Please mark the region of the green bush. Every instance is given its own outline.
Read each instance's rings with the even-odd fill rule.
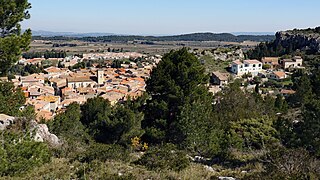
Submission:
[[[137,161],[134,163],[145,166],[147,169],[152,170],[163,170],[167,169],[169,170],[180,171],[186,168],[190,165],[190,162],[185,152],[182,151],[177,149],[174,145],[170,144],[166,144],[166,145],[154,147],[149,150]]]
[[[2,136],[3,140],[2,146],[0,148],[0,176],[14,176],[20,174],[25,173],[34,168],[42,165],[48,162],[50,162],[51,156],[50,152],[46,144],[38,142],[33,141],[28,134],[30,133],[22,134],[18,134],[11,132],[2,132]]]
[[[267,64],[263,64],[262,68],[265,69],[270,69],[271,67],[271,65]]]
[[[94,160],[98,160],[104,162],[107,160],[118,160],[127,161],[130,159],[129,152],[123,147],[119,145],[112,145],[104,144],[94,143],[87,148],[85,152],[77,156],[77,159],[81,162],[85,162],[89,163],[93,161]]]

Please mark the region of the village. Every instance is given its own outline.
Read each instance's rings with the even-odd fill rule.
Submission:
[[[133,99],[142,95],[145,91],[145,81],[150,75],[151,71],[161,59],[161,56],[146,57],[145,55],[138,53],[101,53],[97,54],[93,53],[83,55],[81,58],[77,56],[62,58],[54,58],[46,59],[42,58],[22,59],[17,63],[24,65],[31,64],[38,65],[45,61],[58,61],[65,66],[61,68],[53,66],[44,69],[42,73],[36,73],[25,76],[20,76],[16,75],[11,80],[15,86],[21,88],[26,98],[26,104],[23,108],[30,105],[34,107],[38,121],[43,120],[51,120],[59,113],[64,111],[69,104],[74,103],[83,104],[89,99],[99,96],[110,101],[111,105],[113,105],[120,101],[124,101],[129,97]],[[97,63],[88,68],[80,68],[72,70],[68,68],[84,61],[97,60],[104,60],[105,67],[98,67]],[[112,68],[110,62],[121,59],[130,59],[143,58],[149,61],[140,63],[139,66],[133,62],[126,64],[120,64],[121,67],[116,68]]]
[[[292,71],[295,69],[303,69],[303,59],[299,56],[295,56],[289,59],[286,59],[278,57],[263,57],[260,61],[255,59],[251,60],[236,60],[231,63],[228,68],[230,72],[222,72],[216,71],[211,73],[211,82],[210,91],[214,94],[218,92],[231,82],[237,79],[242,79],[242,85],[248,90],[258,90],[257,94],[258,93],[263,96],[268,95],[275,96],[281,94],[284,98],[295,93],[295,91],[291,89],[292,83],[291,79]]]
[[[111,105],[124,101],[128,98],[136,98],[142,95],[145,91],[146,84],[145,82],[150,76],[151,71],[161,60],[161,55],[148,56],[144,54],[133,52],[107,52],[105,53],[95,53],[83,54],[83,56],[70,56],[63,58],[52,58],[46,59],[42,58],[24,59],[22,58],[18,63],[25,66],[29,64],[38,65],[46,61],[58,61],[64,67],[51,66],[44,69],[42,73],[36,73],[25,76],[20,76],[16,75],[11,80],[15,86],[21,88],[27,100],[25,106],[33,106],[35,110],[38,121],[43,120],[51,120],[58,114],[62,112],[72,103],[84,104],[89,99],[99,96],[110,101]],[[274,95],[281,94],[285,97],[296,92],[285,86],[277,87],[272,88],[262,84],[269,81],[280,82],[285,82],[290,79],[290,69],[298,68],[302,68],[303,61],[301,57],[297,56],[290,59],[281,59],[277,57],[264,57],[261,61],[255,60],[235,60],[230,63],[228,68],[228,72],[223,72],[215,71],[210,74],[211,79],[209,89],[213,94],[217,93],[222,90],[225,86],[237,79],[242,79],[246,89],[254,90],[257,85],[261,86],[258,92],[263,95]],[[91,63],[91,67],[73,69],[69,68],[81,63],[86,62],[97,61],[104,62],[102,67],[97,63]],[[124,60],[128,61],[122,61],[117,67],[113,67],[112,63],[118,60]],[[145,59],[145,61],[136,63],[127,59]]]

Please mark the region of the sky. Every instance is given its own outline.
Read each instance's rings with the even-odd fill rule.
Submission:
[[[319,26],[320,12],[319,13],[320,0],[28,0],[32,5],[32,9],[30,9],[31,19],[27,20],[22,23],[22,28],[30,28],[33,30],[41,30],[59,32],[65,32],[88,33],[96,32],[122,34],[143,35],[168,35],[198,32],[274,32],[288,29],[314,27]]]

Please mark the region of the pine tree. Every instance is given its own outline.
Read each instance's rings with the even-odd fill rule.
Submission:
[[[16,62],[17,62],[21,54],[21,52],[27,50],[31,40],[31,30],[29,29],[25,31],[25,32],[21,34],[21,27],[20,22],[31,17],[28,11],[31,7],[31,4],[26,0],[2,0],[0,3],[1,10],[0,11],[0,71],[0,75],[2,76],[6,75],[9,68]]]
[[[210,119],[212,96],[208,91],[207,85],[209,78],[205,73],[205,69],[200,63],[198,59],[185,48],[177,51],[172,51],[164,56],[162,60],[153,71],[150,78],[147,82],[147,91],[151,96],[151,100],[148,101],[145,108],[145,118],[142,125],[146,132],[144,137],[147,141],[153,143],[170,142],[179,143],[185,140],[192,132],[200,133],[204,130],[196,129],[200,127],[203,122],[199,122]],[[191,118],[200,114],[196,109],[192,109],[195,102],[205,104],[203,109],[197,109],[205,113],[202,117],[209,116],[204,119],[199,118],[193,119]],[[200,124],[196,127],[190,127],[195,120],[194,124]],[[186,130],[188,126],[191,128],[189,132]]]

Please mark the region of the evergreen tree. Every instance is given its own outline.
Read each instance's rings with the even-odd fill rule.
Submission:
[[[211,108],[212,96],[208,91],[207,85],[209,77],[205,73],[205,69],[200,63],[198,59],[185,48],[176,51],[172,51],[164,56],[162,60],[154,70],[152,71],[150,79],[147,80],[147,92],[151,95],[151,99],[147,103],[144,111],[145,113],[145,118],[142,125],[146,132],[144,136],[147,142],[154,143],[169,142],[180,143],[187,138],[193,142],[194,142],[196,137],[187,136],[193,132],[200,135],[203,131],[200,126],[208,122],[199,122],[201,121],[205,121],[211,118]],[[198,110],[192,109],[194,103],[199,104],[204,103],[200,112],[196,112]],[[201,114],[201,112],[206,113],[201,115],[204,119],[200,118],[194,119],[191,118]],[[192,123],[200,125],[196,127],[191,127]],[[193,129],[186,131],[188,126]]]
[[[16,89],[13,84],[14,83],[6,82],[1,82],[0,80],[0,113],[1,113],[13,116],[18,116],[20,107],[23,106],[26,100],[24,96],[24,94],[20,89]]]
[[[65,139],[70,139],[79,141],[83,141],[88,139],[85,129],[84,125],[80,122],[81,114],[80,107],[77,103],[73,103],[71,104],[70,104],[65,112],[58,115],[54,118],[54,120],[49,123],[49,127],[52,132],[53,133],[60,137],[67,138]]]
[[[313,153],[314,153],[318,156],[320,156],[320,102],[318,101],[313,101],[307,104],[306,104],[302,115],[303,117],[303,122],[300,123],[300,128],[299,126],[298,130],[301,130],[296,133],[300,136],[301,140],[301,146],[306,148]]]
[[[296,92],[294,96],[296,98],[294,98],[297,105],[302,106],[307,103],[311,101],[309,100],[312,100],[314,96],[313,94],[312,87],[310,80],[310,79],[307,74],[303,74],[302,76],[297,79],[294,85]]]
[[[1,10],[0,11],[0,52],[0,76],[6,75],[8,70],[14,63],[18,61],[21,52],[27,50],[31,40],[31,30],[29,29],[25,31],[25,32],[21,34],[21,27],[20,22],[25,19],[29,19],[30,15],[28,11],[31,7],[30,3],[26,0],[2,0],[0,3]]]
[[[96,98],[90,99],[82,106],[81,105],[82,115],[81,122],[87,127],[90,135],[97,141],[103,143],[118,143],[123,145],[127,145],[131,143],[131,138],[136,137],[140,137],[143,133],[141,127],[141,123],[143,115],[135,109],[141,106],[130,100],[124,104],[116,104],[115,106],[111,106],[110,102],[100,97]],[[139,103],[139,101],[136,102]]]

